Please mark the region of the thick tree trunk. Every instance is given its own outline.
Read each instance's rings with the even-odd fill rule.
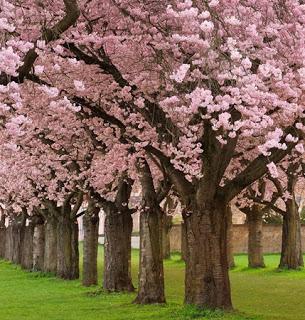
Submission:
[[[218,308],[223,309],[231,309],[232,307],[227,254],[227,229],[226,204],[220,200],[216,199],[208,203],[199,201],[205,206],[202,208],[193,208],[190,214],[185,216],[187,236],[186,273],[185,282],[185,303],[195,305],[203,308],[214,309]]]
[[[108,291],[133,291],[134,289],[132,282],[131,275],[131,237],[133,224],[131,215],[128,208],[119,210],[115,204],[110,202],[104,205],[105,216],[104,229],[105,236],[104,249],[104,267],[103,288]]]
[[[57,268],[57,233],[58,221],[56,216],[50,213],[46,215],[45,232],[45,240],[44,261],[44,271],[56,274]]]
[[[5,238],[5,259],[11,262],[12,262],[13,258],[13,234],[12,236],[13,228],[11,222],[10,222],[6,229]]]
[[[283,217],[282,236],[282,247],[280,264],[279,268],[297,269],[304,266],[302,251],[301,238],[301,230],[300,217],[298,212],[296,203],[295,203],[294,199],[289,199],[286,203],[286,213]]]
[[[43,271],[44,263],[44,252],[45,242],[44,225],[42,224],[37,224],[35,227],[34,231],[33,242],[33,270],[36,271]]]
[[[233,231],[232,214],[232,210],[230,204],[228,207],[227,217],[228,221],[227,241],[227,248],[228,264],[229,268],[234,268],[235,266],[234,256],[233,239]]]
[[[262,230],[263,226],[263,222],[262,218],[263,214],[258,206],[254,205],[247,213],[248,233],[248,266],[252,268],[261,268],[265,267],[263,253],[263,249],[262,240],[263,234]]]
[[[74,217],[71,217],[71,206],[67,205],[66,207],[57,208],[54,214],[57,218],[57,254],[56,275],[60,278],[68,280],[79,279],[79,260],[78,237],[78,224]]]
[[[2,215],[0,221],[0,259],[4,259],[5,257],[5,252],[6,234],[5,217],[6,216]]]
[[[142,211],[140,217],[140,261],[139,284],[138,294],[135,302],[142,304],[161,303],[165,303],[164,284],[163,258],[162,245],[162,214],[158,207]]]
[[[73,273],[72,252],[72,222],[70,218],[70,213],[61,213],[58,217],[57,240],[57,276],[64,279],[73,279],[74,271]]]
[[[24,236],[25,226],[25,216],[22,214],[14,218],[12,225],[12,242],[13,240],[12,249],[13,249],[12,262],[16,264],[21,264],[22,248],[22,240]]]
[[[28,222],[30,223],[25,227],[25,229],[22,241],[22,248],[21,267],[24,269],[28,270],[32,270],[33,268],[33,245],[34,229],[34,225],[32,222]]]
[[[71,253],[72,269],[71,271],[72,275],[72,279],[79,279],[79,239],[78,241],[79,234],[79,228],[77,220],[72,220],[71,231]]]
[[[172,227],[172,221],[173,217],[168,215],[164,213],[162,217],[162,241],[163,255],[163,259],[169,259],[170,257],[171,252],[170,243],[170,231]]]
[[[94,210],[92,207],[92,211],[88,209],[83,218],[84,239],[83,246],[83,275],[82,284],[85,286],[97,285],[98,281],[97,262],[98,247],[99,225],[99,210]]]
[[[4,259],[5,257],[5,250],[6,234],[6,228],[4,227],[0,227],[0,259]]]
[[[135,302],[141,304],[165,303],[164,282],[163,257],[162,240],[162,217],[163,213],[157,201],[157,197],[154,186],[149,166],[145,160],[143,163],[139,163],[138,169],[140,174],[140,180],[142,188],[142,199],[140,215],[140,255],[139,278],[139,282],[138,293]]]

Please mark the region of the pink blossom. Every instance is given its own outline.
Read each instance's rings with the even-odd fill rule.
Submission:
[[[267,164],[267,167],[271,176],[271,177],[276,178],[278,178],[279,175],[278,172],[276,165],[275,166],[274,162],[269,162],[271,163]]]
[[[34,68],[35,72],[37,75],[41,75],[42,74],[44,70],[44,66],[40,65],[36,65]]]
[[[297,151],[298,152],[301,154],[305,153],[304,152],[304,148],[303,143],[300,143],[296,145],[295,148]]]
[[[54,98],[58,96],[59,94],[59,90],[57,88],[53,87],[49,87],[45,85],[43,86],[41,86],[40,89],[47,94],[50,98]]]
[[[74,80],[74,85],[76,90],[79,91],[84,91],[86,89],[84,84],[83,81],[78,80]]]
[[[176,71],[176,72],[171,75],[170,78],[174,80],[179,83],[183,82],[184,79],[187,73],[190,68],[190,65],[188,64],[182,64]]]

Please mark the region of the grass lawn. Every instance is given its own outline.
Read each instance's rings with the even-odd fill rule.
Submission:
[[[183,283],[184,265],[178,255],[173,255],[172,259],[165,262],[167,306],[140,306],[131,304],[135,294],[108,294],[98,291],[98,287],[83,288],[79,281],[65,281],[57,279],[49,275],[21,271],[20,268],[0,260],[0,320],[22,320],[26,319],[35,320],[91,320],[95,319],[110,320],[130,320],[151,319],[160,320],[219,319],[244,320],[248,319],[305,320],[305,270],[297,271],[277,271],[276,267],[279,259],[279,255],[266,255],[267,268],[260,270],[247,270],[247,257],[243,255],[236,256],[237,267],[231,273],[231,278],[234,306],[239,312],[223,316],[221,312],[211,313],[199,312],[192,308],[183,306]],[[132,262],[133,266],[133,276],[136,281],[137,269],[138,251],[134,249]],[[102,270],[102,252],[99,256],[99,270]]]

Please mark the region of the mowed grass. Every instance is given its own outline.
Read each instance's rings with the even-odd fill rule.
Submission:
[[[262,270],[251,270],[247,268],[247,258],[244,254],[236,256],[237,267],[231,273],[231,279],[234,305],[237,311],[230,314],[224,314],[220,312],[206,312],[183,306],[183,298],[184,264],[180,259],[180,255],[173,255],[171,260],[165,260],[166,291],[167,305],[142,306],[131,304],[136,294],[108,294],[100,290],[99,286],[88,288],[82,287],[80,281],[63,281],[47,275],[22,271],[19,267],[0,260],[0,320],[22,320],[26,319],[35,320],[45,319],[50,320],[94,320],[98,319],[107,320],[133,320],[148,319],[163,320],[219,319],[244,320],[248,319],[305,320],[305,270],[295,271],[280,271],[276,269],[279,259],[279,255],[267,255],[265,259],[267,267]],[[133,277],[136,283],[138,268],[138,251],[133,249],[132,266]],[[102,246],[99,253],[99,270],[102,271]]]

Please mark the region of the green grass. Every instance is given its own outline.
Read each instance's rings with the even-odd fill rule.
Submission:
[[[305,320],[305,270],[295,271],[283,271],[279,272],[276,268],[279,259],[279,255],[267,255],[265,259],[267,267],[261,270],[247,269],[247,258],[244,254],[236,256],[237,267],[231,273],[231,280],[234,306],[239,311],[229,314],[218,312],[199,311],[191,307],[183,307],[183,279],[184,263],[180,261],[179,255],[173,255],[171,260],[165,260],[166,291],[167,305],[141,306],[135,305],[131,303],[135,296],[134,294],[108,294],[101,291],[98,287],[86,288],[82,287],[79,281],[63,281],[48,275],[26,272],[8,262],[0,261],[0,300],[1,304],[0,315],[0,320],[39,320],[43,319],[52,320],[94,320],[98,319],[107,320],[138,320],[142,319],[163,320],[221,319],[230,320],[262,319],[271,320]],[[138,251],[134,249],[132,263],[133,278],[136,279],[138,268]],[[99,270],[102,270],[102,258],[99,258]],[[100,251],[99,257],[103,256]]]

